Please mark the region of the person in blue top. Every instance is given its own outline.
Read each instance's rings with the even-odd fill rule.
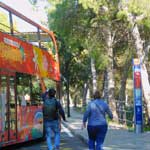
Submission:
[[[86,122],[88,121],[87,127],[89,142],[88,141],[89,150],[102,150],[102,148],[107,131],[108,127],[106,118],[106,114],[108,115],[110,119],[113,119],[113,116],[111,111],[108,105],[104,100],[100,98],[100,92],[98,91],[97,90],[94,94],[94,99],[90,101],[85,112],[83,116],[83,128],[86,128]]]
[[[58,150],[60,149],[60,138],[61,122],[61,118],[65,121],[66,121],[65,114],[60,102],[55,98],[55,96],[56,92],[54,88],[50,88],[49,90],[42,94],[43,104],[43,112],[44,122],[44,126],[46,137],[47,144],[48,146],[48,150],[53,150],[51,149]],[[54,147],[52,144],[52,136],[54,132]]]

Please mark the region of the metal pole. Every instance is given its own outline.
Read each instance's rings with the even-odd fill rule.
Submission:
[[[37,28],[38,40],[39,47],[41,48],[41,41],[40,30],[41,29]]]
[[[69,81],[67,81],[67,116],[70,117],[70,105],[69,92]]]
[[[10,28],[10,32],[13,36],[14,31],[13,26],[13,21],[12,14],[9,10],[9,16]]]

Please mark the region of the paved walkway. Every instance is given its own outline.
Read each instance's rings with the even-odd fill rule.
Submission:
[[[109,125],[109,129],[107,134],[106,137],[104,145],[104,150],[150,150],[150,132],[140,133],[142,134],[137,134],[133,132],[130,132],[126,130],[115,126]],[[71,109],[71,117],[67,118],[67,122],[64,123],[65,126],[69,128],[72,132],[82,140],[87,143],[88,139],[87,133],[86,129],[81,129],[82,120],[83,114],[80,113],[75,111],[74,109]]]

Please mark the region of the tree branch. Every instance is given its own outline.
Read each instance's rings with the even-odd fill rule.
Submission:
[[[146,16],[144,15],[146,14],[141,14],[140,16],[136,16],[135,19],[136,22],[143,20]]]
[[[144,48],[143,53],[143,55],[141,59],[141,61],[143,64],[145,60],[146,61],[150,48],[150,45],[148,45]]]

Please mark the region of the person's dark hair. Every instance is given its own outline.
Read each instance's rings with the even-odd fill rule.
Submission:
[[[50,88],[48,91],[49,98],[50,97],[55,97],[56,91],[54,88]]]
[[[93,94],[94,99],[98,99],[101,98],[100,93],[99,91],[95,91],[94,96]]]

